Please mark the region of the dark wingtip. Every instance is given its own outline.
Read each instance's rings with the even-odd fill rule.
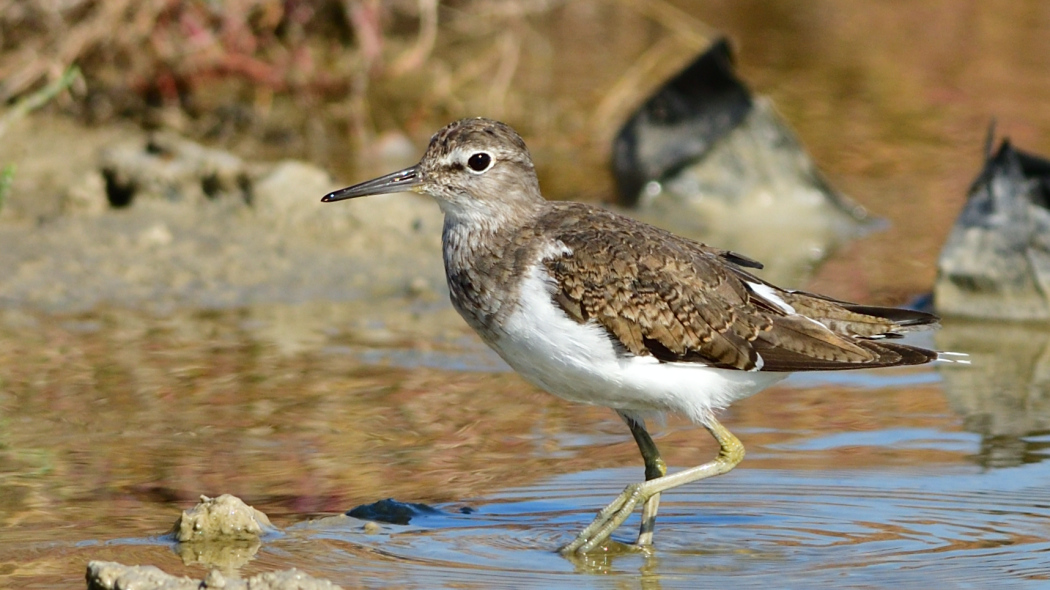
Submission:
[[[919,347],[883,341],[866,341],[861,345],[879,354],[880,362],[884,362],[886,366],[906,366],[927,364],[938,359],[939,353],[934,351]]]
[[[754,259],[734,251],[708,247],[710,251],[724,260],[739,267],[744,268],[763,269],[764,265],[760,262]]]
[[[927,312],[898,308],[848,304],[842,306],[852,312],[863,314],[886,319],[902,327],[913,327],[926,326],[932,328],[939,326],[940,318],[936,315]]]
[[[745,268],[762,269],[764,268],[764,264],[754,259],[734,251],[729,250],[721,252],[721,256],[728,261]]]

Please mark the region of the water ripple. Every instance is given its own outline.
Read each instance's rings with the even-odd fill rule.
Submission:
[[[700,579],[709,587],[925,588],[935,580],[938,588],[1042,587],[1050,573],[1050,497],[1045,490],[1050,468],[1037,464],[1015,469],[987,472],[959,469],[930,473],[910,471],[850,471],[812,472],[746,469],[665,495],[658,524],[655,549],[649,554],[633,552],[569,561],[554,553],[638,472],[633,469],[597,470],[551,479],[534,486],[513,489],[474,504],[475,513],[442,512],[413,519],[411,528],[384,525],[383,534],[363,535],[357,527],[320,529],[317,534],[352,549],[349,554],[371,555],[371,561],[340,560],[338,568],[350,568],[367,585],[389,582],[393,570],[400,584],[412,587],[618,587],[625,581],[618,576],[577,576],[581,572],[641,576],[647,587],[693,588]],[[637,514],[615,536],[629,542],[637,525]]]

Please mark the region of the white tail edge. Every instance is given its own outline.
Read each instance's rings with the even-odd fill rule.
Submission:
[[[938,352],[938,355],[935,361],[950,363],[969,365],[971,362],[968,354],[956,352]],[[946,357],[960,357],[958,358],[944,358]]]

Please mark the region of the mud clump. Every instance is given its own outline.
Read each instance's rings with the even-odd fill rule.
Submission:
[[[202,495],[198,504],[191,509],[183,512],[175,526],[175,538],[180,542],[224,541],[254,540],[277,530],[270,522],[265,514],[246,504],[240,499],[229,494],[224,494],[216,498],[211,498]]]
[[[214,569],[202,580],[168,574],[154,566],[129,566],[114,562],[92,561],[87,566],[86,578],[88,590],[198,590],[206,588],[210,589],[241,590],[333,590],[341,587],[326,580],[315,578],[295,569],[262,573],[247,579],[230,579]]]
[[[110,205],[117,208],[129,206],[138,192],[162,195],[171,200],[186,199],[197,202],[214,199],[226,195],[234,195],[247,203],[251,202],[252,171],[244,161],[227,151],[209,148],[170,133],[151,133],[144,147],[135,139],[107,147],[100,155],[100,171],[105,181],[106,196]]]

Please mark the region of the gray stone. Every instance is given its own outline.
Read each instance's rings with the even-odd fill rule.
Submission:
[[[1021,320],[1044,320],[1050,317],[1050,161],[1014,149],[1008,141],[1003,141],[997,152],[987,157],[985,166],[970,188],[967,202],[942,249],[938,262],[938,275],[934,290],[935,306],[939,314],[992,319]]]
[[[765,264],[764,279],[796,285],[839,245],[878,225],[863,208],[834,189],[816,167],[793,132],[765,97],[754,97],[734,72],[728,43],[719,39],[690,65],[666,83],[644,103],[620,130],[613,147],[613,167],[617,182],[619,204],[630,208],[629,214],[688,237],[742,253]]]

